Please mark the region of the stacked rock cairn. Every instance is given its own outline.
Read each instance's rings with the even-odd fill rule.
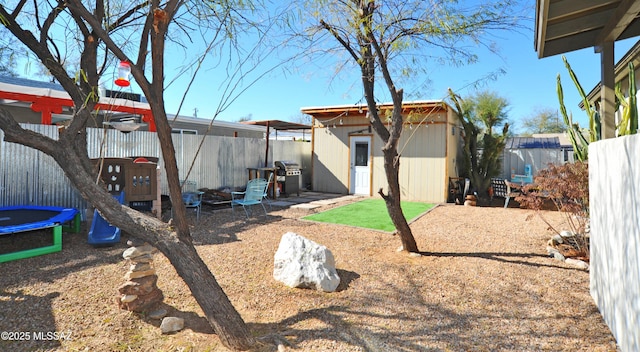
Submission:
[[[130,262],[130,266],[129,270],[125,275],[126,282],[121,285],[118,289],[117,303],[121,309],[137,312],[141,312],[146,311],[163,301],[164,297],[162,291],[156,286],[158,277],[153,266],[153,254],[157,251],[153,247],[146,243],[138,245],[131,241],[126,242],[131,247],[123,252],[123,258]]]

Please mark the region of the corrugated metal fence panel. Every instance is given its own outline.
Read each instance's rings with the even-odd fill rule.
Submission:
[[[52,158],[41,152],[34,149],[17,144],[4,142],[4,134],[0,130],[0,154],[1,158],[0,169],[1,178],[0,193],[0,206],[32,205],[74,207],[80,209],[86,208],[86,203],[81,197],[79,193],[72,185],[62,170]],[[59,129],[55,126],[24,124],[22,126],[57,140]]]
[[[36,150],[16,144],[0,141],[0,206],[31,204],[73,207],[86,210],[87,205],[65,175],[62,170],[52,158]],[[173,140],[181,179],[185,177],[192,162],[193,167],[189,180],[194,181],[199,188],[219,189],[223,187],[238,188],[245,186],[248,179],[247,167],[263,167],[264,163],[266,143],[265,139],[207,136],[199,153],[197,151],[203,135],[179,135],[175,134]],[[158,157],[161,171],[161,193],[168,194],[165,169],[157,134],[151,132],[135,131],[130,133],[92,128],[87,131],[88,153],[91,158],[106,157],[130,157],[137,156]],[[297,160],[303,168],[311,164],[311,144],[287,141],[270,141],[269,166],[273,166],[273,160]],[[23,125],[52,138],[58,138],[57,126],[32,125]],[[0,137],[4,137],[1,129]]]
[[[180,172],[180,178],[185,179],[188,170],[193,163],[192,171],[187,180],[194,182],[198,188],[218,189],[223,187],[238,188],[245,186],[248,179],[247,167],[263,167],[264,163],[265,140],[252,138],[238,138],[222,136],[182,135],[174,135],[174,141],[177,162]],[[168,195],[168,189],[166,183],[166,175],[163,168],[162,192]],[[197,152],[199,145],[204,137],[204,142],[200,151]]]
[[[105,157],[130,157],[137,156],[160,157],[161,152],[156,133],[142,131],[138,131],[129,133],[123,133],[116,130],[107,130],[92,128],[87,129],[88,148],[89,158],[99,158],[101,155]]]

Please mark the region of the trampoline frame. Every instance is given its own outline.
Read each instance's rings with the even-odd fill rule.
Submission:
[[[53,244],[48,246],[40,247],[8,253],[0,254],[0,263],[58,252],[62,251],[62,233],[63,229],[76,233],[80,232],[81,217],[77,209],[45,206],[13,206],[9,207],[1,207],[0,212],[6,210],[37,210],[54,211],[60,213],[48,219],[17,225],[0,227],[0,235],[11,234],[39,230],[48,228],[52,228]],[[64,224],[72,221],[70,226]]]

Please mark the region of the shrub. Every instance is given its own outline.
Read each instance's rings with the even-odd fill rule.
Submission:
[[[515,198],[523,207],[540,211],[546,202],[551,201],[557,210],[563,212],[570,230],[575,236],[569,239],[572,245],[588,257],[589,253],[588,225],[589,219],[589,199],[588,166],[587,162],[577,162],[561,165],[549,165],[547,169],[539,171],[534,178],[534,183],[523,187],[523,194]],[[553,232],[560,234],[559,230],[553,227],[538,211],[537,213]]]

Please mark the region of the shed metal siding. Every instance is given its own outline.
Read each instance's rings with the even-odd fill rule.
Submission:
[[[403,199],[436,202],[446,201],[448,176],[457,175],[457,171],[451,171],[455,166],[455,160],[458,150],[459,135],[449,138],[452,114],[447,111],[431,116],[428,121],[435,121],[420,126],[416,123],[410,125],[406,123],[398,147],[401,154],[400,165],[400,184]],[[313,183],[314,189],[319,191],[345,194],[349,192],[350,170],[349,166],[350,144],[349,134],[356,136],[369,135],[373,137],[371,147],[372,161],[371,195],[375,195],[380,188],[387,192],[387,185],[382,150],[383,142],[376,134],[368,131],[368,120],[358,117],[344,116],[340,118],[324,119],[314,119],[314,128]],[[453,156],[447,157],[452,152]]]
[[[313,166],[313,188],[315,191],[332,193],[347,194],[349,189],[349,168],[348,164],[349,156],[349,132],[355,131],[362,128],[356,127],[316,127],[313,141],[314,145]]]
[[[401,193],[402,198],[406,200],[441,202],[446,200],[442,188],[442,180],[446,174],[446,150],[447,146],[445,133],[446,125],[442,124],[431,124],[414,128],[415,132],[407,126],[404,130],[400,140],[398,148],[401,155],[399,172]],[[374,151],[374,182],[373,186],[374,192],[381,188],[387,192],[387,181],[384,170],[384,162],[381,149],[382,141],[376,137],[377,147]]]

